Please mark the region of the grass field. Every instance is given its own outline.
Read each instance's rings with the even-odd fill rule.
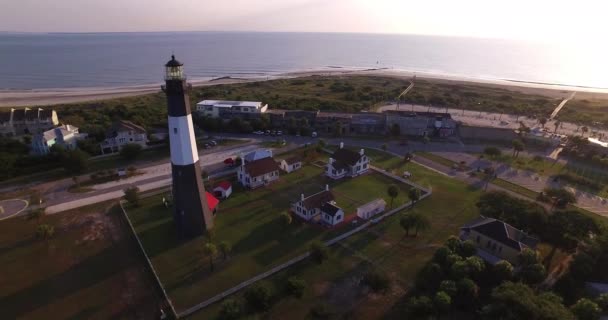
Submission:
[[[416,273],[430,258],[437,246],[443,243],[449,236],[458,234],[460,226],[479,215],[475,204],[481,192],[455,179],[451,179],[412,163],[405,164],[402,160],[380,151],[366,149],[366,154],[371,158],[374,165],[390,170],[400,171],[407,170],[413,173],[412,181],[423,185],[432,187],[433,193],[430,198],[416,204],[412,210],[427,216],[431,222],[431,229],[421,233],[416,237],[407,237],[399,224],[399,219],[404,213],[397,214],[351,237],[332,248],[330,259],[320,266],[307,260],[270,278],[267,283],[274,289],[276,299],[275,304],[267,314],[249,315],[246,319],[311,319],[310,310],[315,306],[324,305],[334,314],[334,318],[344,317],[350,319],[403,319],[403,298],[407,290],[411,285]],[[370,294],[356,284],[364,272],[370,268],[377,268],[388,273],[392,281],[392,287],[386,295]],[[302,299],[286,297],[284,289],[286,279],[294,274],[306,281],[308,286]],[[215,304],[193,315],[190,319],[216,319],[220,304]],[[242,300],[242,294],[236,294],[236,299]]]
[[[131,319],[135,317],[149,318],[156,316],[158,301],[143,268],[143,262],[133,247],[133,243],[113,211],[106,213],[109,209],[108,205],[96,205],[41,218],[40,221],[26,220],[23,216],[0,221],[0,228],[5,231],[0,234],[0,307],[3,319]],[[35,234],[38,223],[50,224],[55,227],[55,235],[49,240],[36,239]]]
[[[328,240],[352,228],[350,223],[330,229],[301,222],[296,219],[289,227],[284,227],[279,221],[279,213],[288,211],[291,203],[298,200],[301,194],[309,195],[322,191],[327,183],[335,194],[337,204],[345,210],[347,216],[353,215],[356,207],[381,196],[391,203],[386,191],[387,185],[395,182],[391,179],[376,173],[372,173],[352,179],[334,181],[323,176],[321,167],[305,166],[300,170],[281,176],[280,181],[267,187],[254,190],[244,190],[235,184],[232,196],[220,204],[219,212],[215,220],[213,242],[228,241],[233,247],[232,253],[227,261],[219,257],[217,269],[212,274],[207,260],[202,256],[202,247],[207,239],[200,238],[184,243],[177,242],[170,212],[161,203],[161,195],[145,199],[142,207],[128,210],[130,218],[165,287],[177,308],[181,310],[207,299],[249,278],[308,250],[308,244],[314,240]],[[400,195],[394,201],[395,207],[408,201],[407,197],[408,185],[400,184]]]

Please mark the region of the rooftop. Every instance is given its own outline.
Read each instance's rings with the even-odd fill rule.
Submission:
[[[131,131],[133,131],[139,133],[146,133],[146,130],[142,127],[133,123],[131,121],[121,120],[120,120],[113,123],[111,128],[108,130],[107,135],[110,136],[114,137],[116,136],[118,132]]]
[[[360,153],[347,149],[341,148],[334,152],[332,156],[333,159],[340,163],[345,164],[350,166],[354,165],[360,160],[362,156]]]
[[[249,163],[245,164],[245,170],[250,176],[255,177],[259,176],[275,171],[279,171],[279,165],[275,162],[273,158],[268,157],[268,158],[259,159]]]
[[[538,240],[529,236],[525,233],[502,221],[491,218],[480,217],[479,219],[467,224],[461,228],[464,231],[474,230],[481,234],[486,236],[514,249],[520,251],[527,247],[532,248],[536,247]]]
[[[61,126],[45,131],[42,136],[45,141],[49,141],[53,139],[55,139],[60,136],[64,136],[64,137],[72,133],[74,133],[78,132],[78,128],[74,126],[68,125],[61,125]]]
[[[283,160],[289,165],[296,164],[294,163],[302,162],[301,158],[298,156],[291,156],[291,157],[284,159]]]
[[[386,202],[384,199],[380,198],[379,198],[372,201],[358,207],[358,209],[360,209],[364,211],[367,211],[372,210],[380,206],[386,206]]]
[[[272,152],[269,150],[255,150],[245,155],[244,158],[245,162],[251,162],[262,159],[272,157]]]
[[[334,200],[334,196],[332,192],[328,190],[324,190],[320,192],[312,195],[303,199],[303,206],[308,209],[316,208],[320,208],[323,204]]]
[[[341,208],[337,206],[330,201],[331,202],[327,202],[321,205],[320,210],[324,213],[334,216],[341,210]]]
[[[239,101],[217,100],[204,100],[199,102],[198,101],[197,105],[201,105],[210,106],[210,105],[218,107],[229,107],[236,106],[247,107],[251,107],[258,108],[262,106],[262,102],[248,101]]]
[[[231,183],[228,181],[222,181],[217,184],[216,189],[219,188],[224,189],[222,190],[227,190],[231,188]]]

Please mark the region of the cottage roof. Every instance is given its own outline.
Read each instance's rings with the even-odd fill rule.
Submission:
[[[45,141],[49,141],[56,138],[61,136],[64,137],[72,133],[78,132],[78,128],[74,126],[68,125],[63,125],[58,127],[48,130],[43,133],[43,138]]]
[[[341,209],[341,208],[330,202],[325,202],[320,208],[321,212],[325,213],[331,216],[335,216]]]
[[[209,209],[212,211],[216,208],[219,203],[219,200],[212,195],[211,193],[207,192],[206,193],[206,198]]]
[[[132,131],[139,133],[145,134],[146,130],[142,127],[131,122],[131,121],[124,120],[121,120],[114,122],[111,127],[108,131],[107,134],[109,137],[113,137],[117,136],[119,132],[123,132]]]
[[[275,162],[273,158],[268,157],[250,162],[245,165],[245,170],[251,177],[255,177],[259,176],[275,171],[279,170],[279,165]]]
[[[270,150],[255,150],[245,155],[244,158],[245,162],[251,162],[265,158],[271,158],[272,154]]]
[[[227,190],[231,188],[231,183],[228,181],[222,181],[214,188],[216,189],[221,188],[219,189]]]
[[[298,156],[291,156],[291,157],[284,159],[283,160],[289,165],[296,164],[294,163],[302,162],[301,158]]]
[[[516,250],[520,251],[527,247],[534,248],[538,242],[538,240],[529,236],[525,233],[502,221],[491,218],[484,218],[482,217],[462,227],[464,231],[474,230],[479,233],[497,241]]]
[[[365,211],[365,212],[373,210],[379,207],[384,207],[386,206],[386,202],[384,199],[380,198],[379,198],[372,201],[358,207],[358,209]]]
[[[354,151],[347,149],[342,148],[340,149],[339,149],[333,153],[332,158],[338,162],[340,162],[347,165],[352,166],[354,165],[361,159],[362,155]],[[335,164],[334,167],[336,167]]]
[[[324,203],[334,200],[334,196],[332,192],[328,190],[325,190],[308,197],[303,200],[303,206],[308,209],[316,208],[320,208]]]

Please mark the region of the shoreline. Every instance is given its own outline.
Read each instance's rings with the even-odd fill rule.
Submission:
[[[511,79],[495,79],[470,77],[426,72],[421,72],[384,68],[350,68],[329,66],[324,68],[305,70],[300,70],[282,73],[251,77],[237,77],[225,76],[214,78],[195,78],[187,80],[195,87],[199,87],[223,84],[230,84],[316,76],[382,76],[403,79],[411,79],[415,74],[418,79],[431,81],[495,87],[526,94],[535,94],[554,98],[561,97],[576,90],[578,98],[597,99],[608,99],[608,88],[597,88],[527,81]],[[162,82],[156,83],[117,87],[48,88],[38,89],[0,89],[0,108],[47,105],[48,106],[73,103],[103,100],[149,94],[159,92]]]

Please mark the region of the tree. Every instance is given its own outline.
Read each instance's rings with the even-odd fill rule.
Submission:
[[[438,291],[435,295],[435,296],[433,300],[435,309],[439,318],[441,318],[441,315],[449,311],[449,310],[451,306],[452,300],[451,296],[447,293],[443,291]]]
[[[398,195],[399,193],[399,189],[397,185],[393,184],[392,184],[388,186],[387,192],[388,194],[391,199],[391,208],[393,208],[393,204],[394,200]]]
[[[225,260],[226,260],[229,253],[231,252],[232,248],[229,242],[225,241],[221,241],[218,246],[219,247],[219,251],[222,253],[224,261]]]
[[[583,137],[586,133],[588,133],[589,129],[587,126],[583,126],[581,129]]]
[[[529,319],[574,320],[574,316],[562,303],[560,298],[554,294],[544,293],[537,296],[533,289],[522,283],[505,282],[493,289],[491,296],[491,303],[482,309],[482,319]]]
[[[413,207],[420,198],[421,194],[420,195],[420,190],[416,188],[410,188],[408,192],[408,196],[412,203],[411,207],[413,208]]]
[[[540,263],[536,263],[521,268],[518,274],[519,278],[525,283],[531,285],[536,285],[540,283],[545,279],[547,274],[544,266]]]
[[[404,163],[407,163],[411,161],[413,157],[413,154],[412,154],[408,152],[408,153],[405,154],[403,159]]]
[[[485,154],[491,157],[496,157],[501,155],[502,153],[500,149],[495,147],[486,147],[484,150],[484,154]]]
[[[292,216],[287,212],[282,212],[279,216],[279,218],[281,225],[285,227],[289,226],[292,222]]]
[[[297,298],[301,298],[302,297],[307,286],[306,282],[303,280],[297,277],[293,276],[293,277],[288,278],[286,286],[287,292]]]
[[[439,287],[439,291],[444,292],[450,296],[450,297],[454,297],[457,293],[457,289],[456,284],[457,283],[452,280],[445,280],[441,282]]]
[[[53,237],[55,232],[54,226],[52,226],[48,224],[40,224],[42,225],[38,225],[36,233],[39,238],[47,240]]]
[[[423,144],[426,145],[430,142],[430,138],[428,136],[424,136],[422,139]]]
[[[458,254],[464,258],[467,258],[475,255],[477,251],[477,248],[474,242],[470,240],[467,240],[459,244]]]
[[[323,139],[318,139],[318,143],[317,141],[318,146],[319,146],[323,148],[327,147],[326,146],[326,141]]]
[[[516,139],[512,141],[513,155],[514,158],[518,157],[519,153],[524,150],[525,145],[524,144],[521,140]]]
[[[557,120],[557,122],[556,120],[554,124],[555,130],[554,128],[554,133],[557,133],[558,128],[561,126],[561,122]]]
[[[580,298],[571,308],[571,310],[578,320],[596,320],[600,319],[601,314],[602,310],[596,303],[591,300],[584,298]]]
[[[411,213],[416,216],[415,220],[416,222],[414,226],[415,230],[415,235],[413,236],[417,237],[419,231],[425,231],[429,229],[430,227],[430,222],[427,217],[421,214],[417,213]]]
[[[140,203],[139,188],[134,186],[133,187],[129,187],[123,190],[124,194],[124,199],[128,201],[131,205],[135,207],[139,207]]]
[[[545,128],[546,122],[547,124],[548,119],[544,117],[540,117],[542,118],[538,118],[540,119],[538,120],[542,127],[543,128]]]
[[[406,234],[406,236],[409,236],[409,230],[414,227],[415,227],[416,222],[416,218],[413,214],[409,213],[411,214],[407,214],[402,217],[401,216],[400,223],[401,227],[405,230]]]
[[[239,318],[242,314],[243,308],[242,304],[238,301],[234,299],[228,298],[222,302],[220,309],[219,319],[224,320],[235,320]]]
[[[367,286],[374,292],[385,292],[389,289],[390,285],[390,279],[388,275],[378,270],[372,270],[367,272],[364,276],[361,283]]]
[[[210,268],[213,273],[214,270],[214,258],[218,251],[216,246],[212,243],[209,243],[209,242],[204,245],[203,250],[203,254],[209,258]]]
[[[36,220],[38,223],[42,217],[43,217],[45,213],[45,209],[43,208],[38,208],[30,211],[31,212],[27,215],[27,219],[32,220]],[[2,208],[1,205],[0,208]]]
[[[514,269],[512,264],[505,260],[502,260],[495,264],[493,268],[493,272],[494,276],[497,280],[499,282],[507,281],[512,279]]]
[[[381,149],[384,151],[386,151],[388,146],[387,145],[386,143],[385,143],[381,145]]]
[[[323,243],[316,241],[310,244],[310,256],[313,260],[319,264],[320,264],[324,263],[322,262],[327,259],[329,255],[328,251],[326,247]]]
[[[455,298],[455,302],[460,306],[467,308],[474,304],[478,297],[479,293],[479,288],[473,280],[466,278],[457,281],[457,290],[458,292]]]
[[[76,174],[80,174],[85,172],[88,166],[89,162],[88,158],[89,158],[88,154],[80,150],[76,149],[77,150],[73,150],[64,152],[60,155],[62,165],[66,171],[72,173]]]
[[[571,192],[563,188],[547,188],[543,191],[545,195],[554,200],[553,203],[555,207],[561,208],[565,208],[568,204],[572,203],[576,203],[576,196]]]
[[[134,160],[141,155],[142,151],[142,146],[138,144],[133,143],[129,143],[127,144],[126,144],[121,148],[119,153],[122,158],[128,161],[130,161]]]
[[[430,298],[426,296],[422,296],[418,297],[414,297],[410,299],[407,305],[407,312],[412,318],[417,319],[425,319],[430,317],[434,312],[433,308],[433,304]]]
[[[272,292],[266,283],[261,283],[251,287],[245,291],[244,296],[247,302],[251,308],[257,311],[265,311],[269,309],[271,304]]]
[[[518,256],[518,259],[520,266],[524,267],[539,263],[540,259],[539,253],[536,251],[529,248],[524,248],[520,253]]]
[[[595,301],[600,308],[605,312],[608,310],[608,293],[606,293],[599,295],[595,300]]]

